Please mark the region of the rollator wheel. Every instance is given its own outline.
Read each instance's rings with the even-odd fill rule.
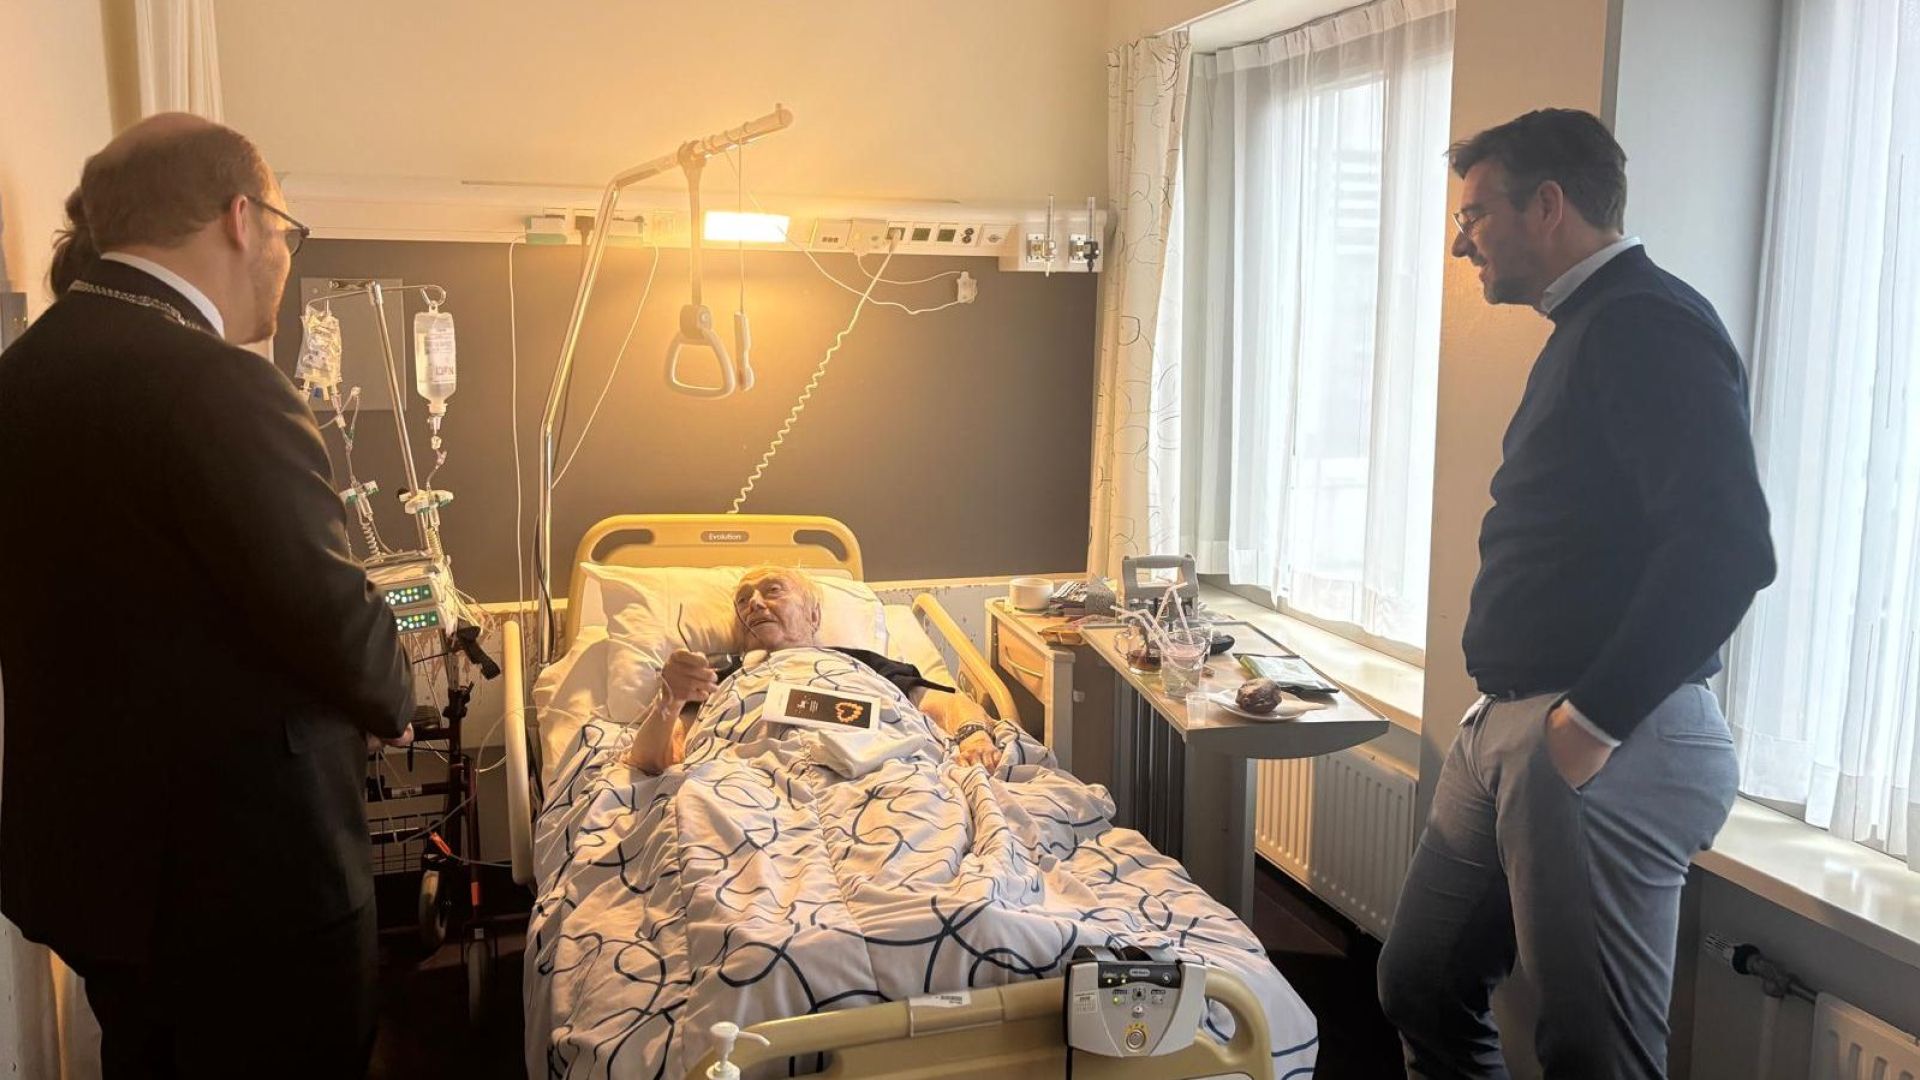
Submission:
[[[418,902],[418,926],[421,945],[427,954],[433,953],[444,943],[447,926],[447,913],[440,901],[440,874],[438,870],[429,869],[422,872]]]
[[[470,1024],[478,1026],[484,1017],[491,977],[493,958],[490,943],[483,935],[478,935],[462,945],[467,987],[467,1013]]]

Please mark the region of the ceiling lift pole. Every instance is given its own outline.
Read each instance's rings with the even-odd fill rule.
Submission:
[[[674,168],[698,167],[707,160],[789,127],[794,114],[778,104],[769,114],[719,133],[684,143],[676,150],[613,176],[603,191],[576,292],[573,308],[549,389],[541,427],[539,506],[535,556],[537,565],[539,653],[541,663],[551,663],[557,639],[553,614],[553,583],[552,516],[558,416],[570,382],[574,358],[584,318],[600,266],[611,217],[620,194],[627,187]],[[689,228],[701,230],[702,222],[692,221]]]

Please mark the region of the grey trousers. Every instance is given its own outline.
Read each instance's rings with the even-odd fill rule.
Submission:
[[[1665,1077],[1668,1019],[1681,892],[1691,857],[1709,844],[1729,815],[1738,780],[1731,736],[1717,701],[1705,687],[1689,684],[1670,696],[1632,732],[1597,776],[1576,791],[1555,771],[1544,745],[1545,718],[1557,695],[1479,704],[1469,713],[1442,769],[1426,829],[1421,837],[1379,967],[1381,1006],[1403,1036],[1409,1075],[1423,1080],[1508,1077],[1490,1007],[1491,990],[1512,970],[1516,955],[1540,991],[1536,1045],[1546,1076],[1555,1080]]]

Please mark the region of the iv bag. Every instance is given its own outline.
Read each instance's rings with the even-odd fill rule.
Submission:
[[[296,366],[295,377],[300,386],[310,393],[324,394],[336,390],[342,379],[342,346],[339,321],[329,310],[316,311],[309,309],[303,313],[303,340]]]
[[[429,411],[436,414],[444,411],[446,401],[454,392],[456,384],[456,358],[454,324],[451,314],[436,309],[417,313],[414,320],[414,338],[417,392],[429,402]]]

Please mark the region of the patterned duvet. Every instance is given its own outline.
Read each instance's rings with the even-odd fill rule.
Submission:
[[[526,990],[529,1075],[559,1077],[682,1077],[709,1049],[708,1027],[725,1019],[738,1024],[1056,975],[1077,945],[1114,942],[1163,947],[1239,974],[1267,1006],[1276,1077],[1310,1075],[1315,1053],[1315,1023],[1248,929],[1135,832],[1111,826],[1106,791],[1055,769],[1046,749],[1023,737],[1003,744],[1004,758],[996,773],[949,763],[945,736],[892,685],[840,653],[794,648],[741,671],[707,702],[687,740],[686,762],[649,778],[616,762],[622,729],[600,715],[581,724],[558,762],[535,836],[540,889],[529,930]],[[772,725],[760,717],[768,685],[775,679],[883,699],[882,734],[845,736]],[[1222,1029],[1232,1022],[1217,1006],[1207,1023]],[[847,754],[833,742],[864,739]]]

